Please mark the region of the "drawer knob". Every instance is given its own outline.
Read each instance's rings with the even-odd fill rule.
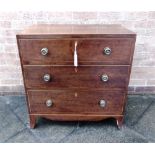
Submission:
[[[48,54],[48,48],[43,48],[41,49],[41,53],[44,57],[45,56]]]
[[[109,47],[105,47],[104,50],[104,54],[106,55],[110,55],[111,53],[111,49]]]
[[[109,78],[107,74],[103,74],[101,77],[101,79],[103,82],[107,82],[109,79]]]
[[[51,76],[49,74],[45,74],[43,77],[43,79],[45,82],[49,82],[51,80]]]
[[[104,100],[100,100],[99,103],[100,107],[104,108],[106,105],[106,101]]]
[[[52,100],[51,99],[47,99],[49,100],[46,100],[46,105],[47,107],[51,107],[53,104]]]

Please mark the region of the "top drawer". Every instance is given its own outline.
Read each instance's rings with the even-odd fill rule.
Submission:
[[[28,65],[39,65],[43,64],[48,65],[73,65],[73,59],[75,42],[77,41],[77,52],[79,65],[114,65],[127,65],[131,63],[131,60],[133,52],[134,42],[134,38],[106,38],[102,39],[50,39],[19,39],[18,42],[19,49],[22,59],[23,64]],[[48,53],[46,55],[46,51],[47,49]]]

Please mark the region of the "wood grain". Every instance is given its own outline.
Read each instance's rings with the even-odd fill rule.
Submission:
[[[126,88],[128,84],[129,70],[129,66],[81,66],[77,68],[77,72],[75,72],[75,68],[72,66],[23,66],[24,68],[25,82],[27,88],[36,89],[44,89],[65,88],[80,88],[104,88],[102,89],[109,88],[122,88],[122,89]],[[49,82],[45,82],[43,79],[44,74],[48,74],[51,76],[51,80]],[[108,79],[109,78],[107,82],[103,82],[101,79],[102,75],[104,75],[104,74],[108,75]]]
[[[101,90],[103,91],[95,90],[85,90],[71,89],[67,90],[55,89],[56,90],[42,91],[28,91],[29,100],[30,104],[30,110],[32,114],[35,113],[49,114],[54,113],[60,114],[59,113],[69,114],[70,113],[75,114],[79,113],[80,114],[89,114],[89,113],[106,115],[109,114],[118,115],[122,114],[123,110],[122,108],[124,101],[124,95],[125,95],[123,91],[113,91]],[[49,107],[46,106],[46,100],[47,100],[50,99],[53,101],[53,106]],[[101,100],[105,100],[106,104],[105,108],[101,108],[99,104],[100,99]]]
[[[76,41],[78,42],[77,49],[77,50],[79,65],[96,65],[94,64],[106,65],[110,64],[111,65],[115,64],[115,65],[119,64],[120,65],[127,65],[131,64],[131,47],[133,43],[134,45],[134,39],[128,38],[116,38],[94,39],[88,39],[84,38],[86,39],[58,39],[60,40],[54,39],[32,39],[20,39],[19,42],[19,46],[22,57],[23,64],[28,65],[38,65],[42,64],[53,65],[73,65],[74,45]],[[104,49],[105,47],[109,47],[112,51],[113,52],[109,55],[105,55],[104,53]],[[40,52],[42,48],[46,48],[44,47],[48,48],[48,53],[45,57]]]

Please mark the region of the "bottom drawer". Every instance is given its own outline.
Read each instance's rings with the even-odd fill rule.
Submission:
[[[120,91],[92,90],[57,90],[39,91],[32,90],[28,91],[28,97],[30,108],[30,113],[33,114],[56,114],[54,113],[63,114],[86,114],[93,113],[106,115],[107,114],[115,114],[113,115],[119,114],[117,115],[122,114],[124,105],[125,94],[124,91]]]

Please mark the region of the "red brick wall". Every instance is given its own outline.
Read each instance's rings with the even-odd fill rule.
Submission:
[[[62,24],[66,23],[68,24],[72,23],[79,24],[121,24],[137,33],[137,38],[132,70],[129,91],[129,93],[155,93],[155,11],[153,12],[0,12],[0,93],[24,93],[22,76],[19,61],[18,53],[15,35],[26,27],[34,24],[47,23]]]

